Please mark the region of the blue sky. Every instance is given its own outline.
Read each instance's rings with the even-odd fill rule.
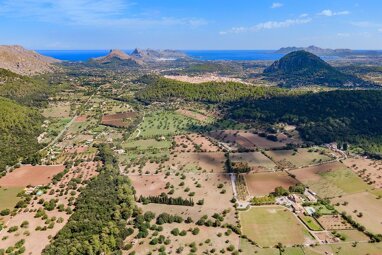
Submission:
[[[285,46],[302,46],[315,45],[329,48],[382,49],[382,0],[210,0],[0,0],[0,44],[19,44],[32,49],[105,49],[114,48],[129,49],[137,47],[143,48],[202,49],[275,49]]]

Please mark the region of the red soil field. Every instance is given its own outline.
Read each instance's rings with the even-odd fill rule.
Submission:
[[[124,123],[124,119],[133,118],[138,114],[134,112],[127,112],[125,113],[121,113],[108,115],[104,115],[102,118],[102,124],[105,125],[119,127],[125,127],[129,124],[125,122]]]
[[[276,187],[282,187],[286,189],[298,183],[297,181],[284,172],[272,172],[270,173],[264,173],[248,174],[244,175],[247,186],[249,191],[251,195],[256,196],[264,196],[269,194],[274,191]]]
[[[38,166],[24,165],[19,168],[15,169],[14,171],[7,174],[7,175],[0,179],[0,187],[25,187],[29,185],[35,186],[40,185],[45,185],[50,183],[52,177],[58,173],[63,171],[65,167],[63,165],[53,166]]]
[[[82,115],[77,117],[76,116],[75,122],[85,122],[87,120],[87,116],[86,115]]]

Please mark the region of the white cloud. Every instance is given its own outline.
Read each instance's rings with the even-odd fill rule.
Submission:
[[[183,25],[191,27],[196,27],[204,25],[208,23],[206,20],[192,17],[186,18],[165,17],[158,15],[156,16],[138,15],[133,16],[128,14],[132,6],[137,5],[130,0],[5,0],[1,2],[0,17],[3,16],[17,18],[32,18],[44,22],[66,24],[80,26],[156,26]]]
[[[271,8],[275,9],[273,8],[279,8],[283,6],[283,4],[278,2],[276,2],[272,4]]]
[[[330,17],[334,16],[349,15],[350,13],[349,11],[345,11],[335,12],[329,9],[327,9],[322,11],[318,14],[318,15]]]
[[[337,36],[340,37],[349,37],[352,35],[349,33],[338,33]]]
[[[356,22],[351,22],[350,24],[357,27],[362,28],[378,28],[382,27],[382,24],[380,23],[376,23],[368,21],[358,21]]]
[[[302,14],[298,17],[303,18],[310,16],[308,15],[310,14],[305,13]]]
[[[297,25],[310,23],[313,20],[309,18],[305,18],[307,19],[289,19],[282,21],[269,21],[257,24],[253,26],[249,27],[234,27],[227,31],[223,31],[219,33],[223,35],[230,33],[235,33],[254,32],[258,32],[256,31],[275,29],[286,28]]]
[[[377,30],[380,32],[382,32],[382,28],[381,28]]]

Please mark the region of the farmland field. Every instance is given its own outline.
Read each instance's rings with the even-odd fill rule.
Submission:
[[[23,190],[23,188],[14,187],[11,187],[7,188],[0,188],[0,211],[6,209],[10,209],[14,208],[14,207],[19,200],[19,199],[17,196],[17,194]]]
[[[282,207],[274,206],[270,206],[268,207],[253,207],[246,211],[239,213],[243,233],[256,242],[261,246],[266,247],[274,246],[279,242],[288,245],[308,243],[312,241],[307,231],[291,212]]]
[[[292,174],[295,175],[298,180],[309,187],[321,197],[334,197],[346,194],[349,194],[361,192],[371,188],[365,183],[356,175],[349,169],[341,163],[335,162],[337,163],[329,163],[311,167],[303,168],[291,171]]]
[[[65,167],[63,165],[53,166],[38,166],[24,165],[19,168],[17,168],[12,172],[8,174],[0,179],[0,187],[25,187],[29,185],[33,186],[47,184],[51,182],[51,178],[55,175],[63,171]]]
[[[338,210],[344,211],[349,215],[351,215],[354,220],[365,226],[367,230],[377,234],[382,234],[382,221],[381,217],[382,213],[382,200],[378,199],[373,195],[367,192],[362,192],[364,193],[353,194],[336,198],[332,200],[333,204],[339,203]],[[348,204],[344,204],[345,201]],[[363,214],[360,216],[359,214]]]
[[[171,111],[159,111],[157,112],[153,112],[145,116],[143,121],[139,128],[141,132],[140,133],[140,137],[146,138],[150,138],[158,136],[164,136],[184,133],[186,131],[192,127],[192,125],[198,123],[196,120],[190,118],[176,113]],[[132,135],[138,135],[137,131]]]
[[[243,174],[249,191],[252,196],[264,196],[274,191],[276,187],[283,187],[287,189],[292,186],[298,183],[297,181],[284,172],[271,172],[267,173],[257,173]]]
[[[267,157],[260,152],[247,152],[243,153],[231,153],[230,156],[232,162],[246,162],[251,167],[253,171],[257,172],[262,171],[269,171],[274,169],[276,165]]]
[[[213,152],[209,153],[183,153],[175,154],[171,155],[170,160],[166,164],[172,171],[179,170],[186,172],[200,172],[213,173],[226,172],[225,167],[225,163],[226,159],[223,152]]]
[[[182,206],[172,205],[154,204],[140,205],[144,211],[151,211],[157,213],[164,209],[168,213],[180,215],[184,217],[190,217],[197,221],[204,215],[212,216],[216,212],[220,213],[225,210],[229,210],[225,220],[231,223],[235,222],[233,205],[230,201],[233,196],[231,182],[228,175],[224,174],[213,174],[209,175],[188,173],[183,175],[173,175],[167,176],[162,174],[152,175],[131,175],[129,176],[137,192],[137,198],[141,195],[145,197],[150,196],[157,196],[163,193],[169,194],[170,197],[181,197],[186,199],[191,198],[195,204],[194,206]],[[197,202],[203,199],[203,204],[198,206]],[[172,185],[167,187],[167,185]]]
[[[354,248],[354,245],[350,243],[345,243],[347,244],[337,244],[325,245],[321,245],[314,247],[305,247],[304,250],[305,254],[310,255],[328,254],[349,255],[378,255],[382,254],[382,244],[380,243],[358,243]]]
[[[374,188],[378,189],[382,188],[382,162],[374,160],[362,158],[349,158],[344,161],[344,164],[350,168],[367,183],[374,187]]]
[[[293,168],[311,165],[311,164],[315,164],[331,160],[332,158],[321,152],[326,152],[326,149],[311,149],[301,148],[296,151],[290,150],[283,150],[267,151],[266,154],[275,162],[281,165],[285,165],[289,168]]]
[[[128,150],[141,150],[160,149],[169,149],[171,145],[171,142],[169,141],[163,140],[165,141],[160,141],[153,139],[148,139],[144,140],[129,140],[123,143],[122,146],[124,148]]]

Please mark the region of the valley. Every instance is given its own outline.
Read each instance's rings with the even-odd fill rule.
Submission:
[[[254,67],[265,70],[269,63],[227,63],[209,62],[215,69],[189,71],[202,63],[175,51],[136,50],[130,55],[114,49],[108,56],[84,62],[69,62],[54,64],[55,72],[29,77],[5,71],[1,73],[4,86],[13,86],[24,92],[21,98],[5,93],[0,97],[0,138],[2,142],[0,168],[0,254],[250,254],[382,254],[381,195],[381,106],[382,94],[377,85],[361,82],[347,87],[341,82],[332,84],[331,77],[320,83],[315,74],[306,78],[308,85],[295,80],[297,74],[273,74],[297,86],[276,85],[266,74],[253,77]],[[329,74],[356,81],[362,78],[340,73],[320,62]],[[29,87],[40,88],[49,87],[39,100],[25,100],[41,94]],[[240,71],[231,76],[225,73],[226,69],[233,71],[232,65],[240,66]],[[310,75],[314,67],[298,75]]]

